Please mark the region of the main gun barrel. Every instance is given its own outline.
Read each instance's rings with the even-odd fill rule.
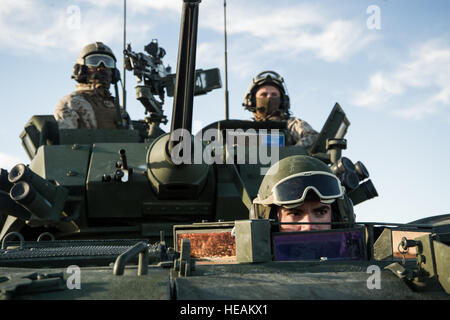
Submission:
[[[190,132],[192,131],[193,100],[195,87],[195,67],[198,23],[198,11],[200,0],[184,0],[182,14],[182,18],[180,30],[179,48],[175,86],[173,106],[171,129],[171,134],[178,129],[184,129]],[[171,152],[176,141],[170,141],[169,148],[169,152]]]

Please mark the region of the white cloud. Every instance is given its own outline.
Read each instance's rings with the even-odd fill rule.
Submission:
[[[360,50],[376,38],[366,31],[365,21],[339,19],[330,15],[327,8],[309,4],[291,4],[287,6],[249,3],[247,1],[234,3],[228,6],[227,17],[227,31],[230,36],[230,42],[237,46],[247,48],[247,53],[260,54],[274,53],[278,55],[291,56],[304,52],[311,53],[316,57],[330,62],[344,60]],[[218,3],[214,2],[215,6],[211,4],[205,10],[206,12],[201,11],[200,25],[219,32],[223,32],[223,12],[219,7]]]
[[[9,171],[11,168],[17,164],[21,163],[26,163],[26,161],[24,162],[24,160],[19,158],[15,156],[10,155],[5,153],[0,152],[0,167]]]
[[[250,1],[238,1],[227,4],[228,62],[229,72],[242,79],[248,78],[261,68],[275,68],[289,60],[294,64],[305,57],[332,62],[346,60],[366,46],[375,39],[374,33],[367,32],[365,21],[339,19],[332,15],[329,9],[323,6],[293,2],[287,5]],[[201,4],[199,20],[201,30],[210,29],[220,34],[220,40],[199,43],[197,53],[197,61],[221,67],[224,63],[223,52],[223,1],[207,1]]]
[[[389,72],[377,72],[370,77],[368,88],[355,94],[353,98],[353,103],[358,106],[376,109],[381,109],[395,98],[403,98],[405,104],[410,101],[412,96],[419,97],[406,108],[395,108],[392,113],[403,118],[420,119],[428,115],[436,114],[445,109],[450,107],[450,46],[448,42],[438,39],[433,39],[411,49],[411,53],[407,62],[400,62],[398,66]]]
[[[291,5],[283,7],[280,5],[269,5],[259,2],[240,1],[227,4],[227,31],[231,34],[247,33],[257,37],[269,38],[276,34],[282,36],[287,32],[291,32],[301,27],[321,25],[326,23],[326,19],[322,14],[324,10],[320,10],[318,7],[302,4]],[[200,7],[200,25],[214,30],[218,32],[223,32],[223,10],[221,1],[207,2],[205,7]]]
[[[251,54],[250,59],[261,58],[262,54],[273,53],[284,56],[290,56],[305,52],[311,53],[316,57],[330,62],[343,60],[352,55],[374,39],[366,32],[365,21],[339,19],[330,15],[330,10],[323,6],[293,3],[285,5],[262,2],[235,1],[227,4],[227,29],[231,46]],[[2,4],[0,11],[0,47],[35,53],[47,53],[53,49],[61,49],[76,52],[87,43],[100,40],[108,43],[122,40],[123,10],[123,2],[115,0],[79,0],[67,5],[48,5],[42,0],[29,0],[17,1],[5,0],[7,4]],[[175,23],[178,29],[182,1],[178,0],[150,1],[142,0],[128,0],[127,5],[127,18],[130,26],[128,38],[132,39],[142,35],[142,30],[149,31],[153,25],[162,19]],[[201,1],[199,12],[199,23],[201,28],[223,33],[223,1]],[[81,21],[80,28],[75,30],[68,28],[69,20],[73,18],[73,13],[66,11],[71,4],[80,7]]]
[[[396,79],[385,75],[380,72],[378,72],[370,77],[369,84],[369,89],[359,93],[357,93],[354,99],[354,104],[359,106],[363,106],[375,109],[379,107],[388,100],[391,95],[398,95],[404,93],[404,85]]]
[[[183,1],[177,0],[149,1],[147,0],[127,0],[126,3],[127,8],[127,12],[135,13],[139,13],[148,12],[148,10],[170,10],[178,12],[181,12],[182,2]],[[119,10],[122,15],[123,1],[113,0],[79,0],[79,2],[86,3],[96,7],[107,8],[112,7]]]
[[[123,2],[115,0],[80,0],[69,3],[59,3],[51,6],[43,0],[3,0],[0,9],[0,48],[19,54],[54,54],[55,49],[77,52],[86,44],[96,41],[102,41],[109,44],[113,42],[121,43],[123,34]],[[134,0],[127,0],[127,35],[129,39],[135,39],[143,36],[147,37],[154,24],[153,19],[140,19],[139,23],[132,23],[136,15],[148,14],[150,10],[166,11],[167,14],[161,17],[166,18],[172,13],[180,12],[182,2],[175,0],[154,1]],[[175,18],[180,19],[178,14],[170,17]],[[151,16],[157,16],[157,12]]]
[[[327,25],[321,33],[310,35],[304,35],[298,39],[298,41],[293,43],[299,52],[304,49],[309,49],[317,52],[318,56],[329,62],[336,61],[344,59],[365,47],[374,37],[365,35],[364,30],[357,21],[353,21],[337,20]],[[302,46],[303,41],[307,45]]]
[[[12,6],[8,10],[1,9],[0,14],[0,46],[6,49],[11,49],[19,53],[50,53],[55,49],[62,49],[76,52],[87,43],[101,40],[107,42],[120,37],[122,19],[119,14],[113,15],[97,10],[88,9],[79,11],[79,24],[74,25],[73,19],[78,13],[67,9],[71,6],[56,7],[45,5],[40,1],[35,1],[25,0],[20,2],[20,5],[14,3],[17,1],[11,1]],[[6,6],[2,3],[2,8]]]

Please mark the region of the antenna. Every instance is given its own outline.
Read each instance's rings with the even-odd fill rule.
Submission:
[[[226,0],[224,0],[224,49],[225,69],[225,120],[229,120],[229,100],[228,81],[227,60],[227,41],[226,20]]]
[[[126,48],[126,0],[124,0],[124,5],[123,32],[123,73],[122,92],[122,107],[125,111],[126,107],[126,71],[125,60],[125,56],[124,52]]]

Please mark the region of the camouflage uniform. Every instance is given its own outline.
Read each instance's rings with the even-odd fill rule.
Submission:
[[[254,78],[250,84],[244,97],[244,101],[243,105],[245,109],[251,111],[254,117],[254,121],[287,121],[287,127],[289,135],[286,139],[286,145],[299,145],[308,148],[317,140],[318,134],[306,121],[290,116],[290,100],[284,83],[284,79],[277,73],[273,71],[263,71]],[[263,96],[257,97],[258,90],[265,86],[271,86],[279,91],[279,96]]]
[[[316,131],[305,121],[295,117],[289,117],[287,120],[287,128],[290,135],[287,139],[289,145],[295,145],[302,146],[306,148],[310,147],[317,139],[319,133]],[[288,118],[283,116],[285,115],[280,115],[280,112],[277,112],[277,114],[269,117],[264,120],[277,121],[282,121]],[[254,112],[254,121],[264,121]]]
[[[113,98],[108,89],[97,88],[92,84],[78,84],[74,92],[63,97],[57,104],[54,112],[54,116],[58,123],[60,129],[73,129],[77,128],[98,129],[118,129],[120,121]]]
[[[309,147],[316,141],[318,136],[318,132],[313,129],[306,121],[299,119],[295,117],[292,117],[288,119],[287,127],[295,145],[299,145],[305,147]]]

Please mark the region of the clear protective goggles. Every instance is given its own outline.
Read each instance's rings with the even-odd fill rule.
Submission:
[[[111,56],[103,54],[93,54],[86,57],[85,58],[85,65],[86,65],[90,67],[99,67],[102,62],[106,68],[114,68],[115,66],[115,62],[113,58]]]
[[[297,207],[303,203],[309,190],[313,190],[319,197],[321,203],[329,204],[333,202],[344,195],[345,190],[336,176],[330,173],[319,171],[310,171],[296,174],[286,177],[273,186],[271,195],[267,199],[263,200],[255,199],[253,203],[268,205],[273,204],[289,208]]]
[[[269,78],[277,81],[281,83],[285,82],[284,81],[282,77],[277,73],[273,71],[263,71],[256,75],[253,80],[254,83],[257,84]]]

